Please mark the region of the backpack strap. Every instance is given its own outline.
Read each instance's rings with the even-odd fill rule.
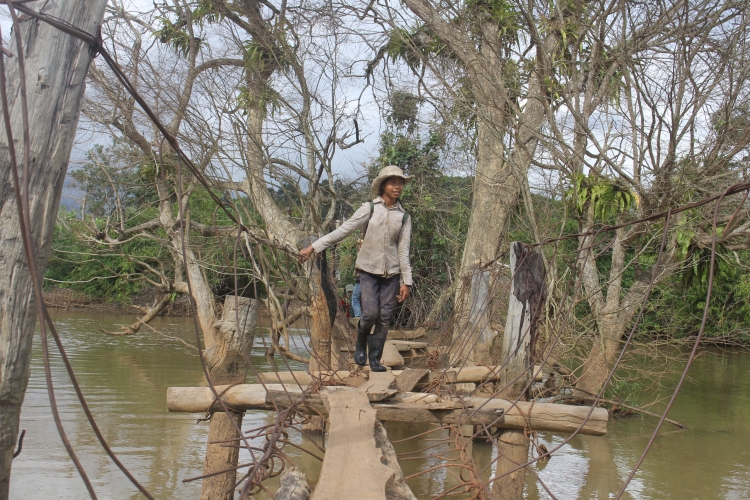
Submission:
[[[405,211],[402,220],[402,225],[401,230],[403,227],[410,217],[409,213]],[[362,234],[361,239],[364,240],[365,235],[369,225],[369,218],[362,230]],[[369,199],[370,211],[370,219],[374,212],[374,201]]]
[[[368,219],[361,231],[361,240],[364,240],[367,230],[369,226],[369,219]],[[370,218],[371,218],[374,212],[374,202],[371,200],[369,200],[370,210]]]

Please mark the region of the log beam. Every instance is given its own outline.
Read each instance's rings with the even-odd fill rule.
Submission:
[[[372,404],[380,420],[391,421],[476,424],[499,428],[520,429],[530,428],[537,431],[570,433],[581,427],[580,433],[586,435],[603,436],[607,430],[608,413],[606,409],[535,402],[518,402],[515,406],[511,401],[476,397],[465,397],[460,400],[468,409],[431,410],[428,405],[438,402],[438,395],[425,393],[401,393],[386,401]],[[235,410],[242,411],[257,409],[264,410],[274,410],[288,405],[302,396],[301,388],[276,384],[266,386],[247,384],[230,387],[223,395],[224,402]],[[185,412],[202,413],[208,410],[219,411],[221,406],[216,404],[210,389],[198,387],[168,388],[167,401],[169,410],[173,412]],[[306,411],[315,414],[327,415],[327,411],[318,395],[310,395],[305,399]],[[217,386],[217,390],[221,393],[226,387]]]
[[[281,372],[267,372],[258,374],[258,382],[272,384],[300,385],[306,388],[314,379],[331,380],[336,380],[346,384],[347,380],[355,376],[361,376],[366,377],[369,372],[365,370],[356,375],[349,371],[317,371],[309,372],[303,371]],[[446,383],[481,383],[487,381],[498,381],[501,375],[500,366],[471,366],[460,368],[453,368],[443,371],[428,373],[425,378],[418,383],[417,387],[424,386],[438,379],[442,379]],[[538,382],[542,380],[542,368],[539,364],[533,368]],[[410,370],[394,370],[390,373],[397,376]]]

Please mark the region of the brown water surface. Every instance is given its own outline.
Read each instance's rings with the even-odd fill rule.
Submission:
[[[183,479],[201,475],[208,424],[196,421],[199,415],[169,413],[166,408],[166,391],[169,386],[202,386],[202,373],[197,355],[179,342],[144,329],[134,337],[111,337],[100,332],[131,322],[133,317],[66,312],[53,315],[79,380],[103,434],[123,462],[157,498],[199,498],[200,482],[182,483]],[[690,373],[692,381],[686,384],[669,417],[686,423],[691,430],[677,431],[666,425],[624,497],[634,499],[750,499],[750,355],[747,351],[710,349],[697,359]],[[612,499],[640,456],[657,421],[639,417],[611,421],[606,437],[575,437],[556,452],[549,462],[532,468],[554,497],[550,496],[531,474],[527,475],[526,499]],[[22,454],[14,461],[11,482],[11,499],[86,499],[86,490],[61,444],[49,409],[38,335],[34,346],[31,377],[21,417],[21,428],[27,431]],[[138,493],[101,449],[77,403],[60,360],[53,355],[53,368],[58,404],[68,434],[101,499],[141,498]],[[396,442],[431,429],[423,426],[390,423],[386,427],[400,458],[406,476],[441,465],[436,452],[448,452],[443,431],[401,442]],[[429,498],[455,486],[458,468],[439,468],[408,481],[418,499]],[[195,343],[192,319],[159,318],[152,325],[157,331]],[[286,450],[315,483],[321,465],[317,460],[288,446]],[[482,469],[496,456],[490,444],[470,443],[471,457]],[[248,412],[242,426],[247,430],[273,420],[269,412]],[[259,370],[268,369],[260,334],[253,349],[253,361]],[[566,436],[547,433],[539,436],[549,449],[563,441]],[[660,392],[641,394],[643,403],[669,395],[670,382]],[[292,431],[292,440],[314,451],[314,446]],[[303,339],[298,339],[299,350],[303,350]],[[483,476],[489,478],[491,471],[488,467]],[[243,452],[242,462],[250,458]]]

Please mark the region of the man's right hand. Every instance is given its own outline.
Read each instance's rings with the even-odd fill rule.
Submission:
[[[301,262],[305,262],[307,260],[312,256],[314,252],[314,248],[312,246],[308,246],[300,251],[298,256],[298,260]]]

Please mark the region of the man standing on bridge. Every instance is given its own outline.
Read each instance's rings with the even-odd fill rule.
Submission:
[[[376,198],[363,204],[352,216],[337,229],[322,237],[300,252],[300,258],[303,262],[314,253],[318,253],[339,242],[358,229],[362,229],[363,241],[355,265],[360,275],[362,316],[358,324],[354,360],[357,365],[364,366],[369,358],[371,370],[377,372],[387,371],[380,362],[396,300],[401,303],[408,297],[412,283],[412,273],[409,258],[411,231],[411,219],[398,201],[405,185],[411,180],[398,166],[390,165],[382,169],[372,183],[371,190]],[[368,336],[374,325],[374,331]]]

